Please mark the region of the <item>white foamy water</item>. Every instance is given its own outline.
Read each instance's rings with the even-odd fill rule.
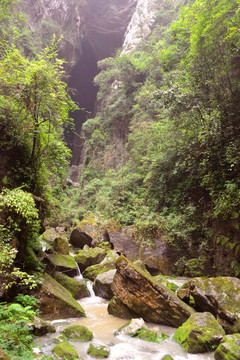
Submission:
[[[93,332],[94,338],[92,342],[95,344],[106,345],[110,347],[110,353],[109,360],[161,360],[164,355],[168,354],[172,356],[174,360],[214,360],[213,353],[201,354],[189,354],[182,350],[180,346],[176,342],[171,339],[176,330],[175,328],[153,324],[147,324],[149,328],[152,328],[160,334],[163,332],[169,335],[170,338],[159,343],[153,343],[145,341],[125,335],[114,336],[113,332],[126,323],[126,320],[118,318],[108,314],[107,309],[107,300],[94,296],[91,297],[82,299],[79,302],[85,310],[87,318],[78,318],[63,320],[57,320],[52,322],[57,329],[57,333],[42,337],[37,339],[36,344],[42,347],[42,352],[46,355],[54,357],[51,351],[55,345],[52,339],[58,335],[62,329],[69,325],[78,324],[87,326]],[[69,342],[78,351],[80,359],[87,360],[93,360],[87,353],[89,342]]]

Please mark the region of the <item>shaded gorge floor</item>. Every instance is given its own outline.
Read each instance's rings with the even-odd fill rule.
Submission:
[[[201,354],[189,354],[183,351],[177,343],[171,339],[176,330],[175,328],[148,323],[148,328],[153,329],[160,334],[165,333],[169,335],[169,339],[156,343],[149,342],[145,341],[125,335],[114,336],[113,332],[126,323],[126,319],[121,319],[108,314],[107,309],[108,302],[100,297],[93,296],[79,300],[86,312],[87,318],[73,318],[61,320],[55,320],[51,322],[56,328],[57,332],[46,336],[37,338],[36,341],[37,346],[41,347],[43,353],[47,356],[51,356],[55,358],[52,352],[52,348],[56,345],[53,341],[67,325],[86,325],[93,333],[94,337],[92,341],[93,345],[106,345],[110,347],[110,353],[109,360],[161,360],[163,356],[168,354],[172,356],[174,360],[214,360],[213,353]],[[93,358],[86,354],[89,346],[89,342],[69,341],[74,348],[78,351],[80,360],[91,360]]]

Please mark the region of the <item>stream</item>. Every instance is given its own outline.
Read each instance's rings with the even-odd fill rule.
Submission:
[[[92,343],[100,345],[106,345],[110,347],[110,353],[109,360],[161,360],[164,355],[169,354],[176,360],[214,360],[213,353],[201,354],[189,354],[182,350],[180,346],[176,342],[171,339],[176,329],[171,327],[147,323],[147,327],[156,330],[159,334],[163,332],[169,335],[169,339],[157,343],[153,343],[145,341],[125,335],[114,336],[113,332],[126,323],[127,320],[121,319],[108,314],[107,309],[108,301],[94,295],[94,293],[91,288],[91,284],[89,282],[90,297],[79,300],[85,311],[87,316],[86,318],[72,318],[61,320],[55,320],[51,322],[56,328],[57,332],[46,336],[37,338],[36,345],[40,347],[42,351],[45,355],[54,357],[51,350],[56,345],[52,340],[59,335],[61,330],[70,325],[77,324],[87,326],[93,333],[94,337]],[[89,342],[68,341],[78,351],[80,360],[92,360],[93,358],[86,354],[89,346]]]

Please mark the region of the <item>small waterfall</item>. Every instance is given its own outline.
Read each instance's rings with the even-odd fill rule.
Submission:
[[[88,280],[86,281],[86,285],[90,295],[90,297],[95,297],[95,294],[93,289],[93,285],[92,281]],[[79,267],[78,265],[78,275],[76,276],[75,277],[76,280],[80,281],[84,279]]]

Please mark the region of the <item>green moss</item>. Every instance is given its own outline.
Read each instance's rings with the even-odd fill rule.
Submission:
[[[65,267],[71,269],[79,268],[75,260],[71,255],[55,254],[50,254],[52,255],[48,255],[48,258],[53,265],[56,266]]]
[[[69,326],[62,331],[61,332],[67,339],[72,340],[85,341],[89,341],[93,339],[93,335],[91,331],[86,327],[81,325],[71,325],[73,326]]]
[[[225,333],[223,329],[211,313],[196,313],[191,316],[183,325],[178,328],[173,338],[184,348],[184,350],[190,353],[202,353],[207,351],[211,351],[218,346],[221,339]]]
[[[216,350],[214,356],[215,360],[239,360],[240,358],[240,334],[232,334],[234,335],[230,335],[224,336],[220,344]]]
[[[160,341],[160,339],[158,335],[155,331],[150,330],[143,327],[144,328],[139,329],[134,335],[134,337],[137,337],[141,339],[146,341],[151,342],[159,343]]]
[[[56,273],[55,275],[55,279],[70,292],[75,299],[78,299],[89,296],[89,292],[85,283],[74,279],[62,273]]]
[[[52,351],[54,355],[56,355],[58,358],[66,360],[74,360],[77,358],[78,360],[78,354],[76,350],[67,342],[61,342],[61,343],[55,346]]]
[[[71,296],[70,292],[61,285],[55,280],[48,275],[46,273],[43,277],[43,281],[42,285],[45,290],[63,301],[68,305],[75,309],[79,315],[83,316],[84,317],[86,316],[85,312],[81,305]]]
[[[82,265],[86,267],[96,264],[100,263],[105,257],[106,255],[106,253],[103,248],[97,247],[94,248],[84,249],[78,252],[77,256],[75,256],[75,260],[77,263]]]
[[[161,360],[174,360],[171,355],[168,354],[164,356]]]
[[[90,344],[88,350],[87,349],[87,354],[89,354],[91,356],[98,358],[105,358],[109,357],[110,352],[109,349],[103,346],[95,346],[92,344]]]

